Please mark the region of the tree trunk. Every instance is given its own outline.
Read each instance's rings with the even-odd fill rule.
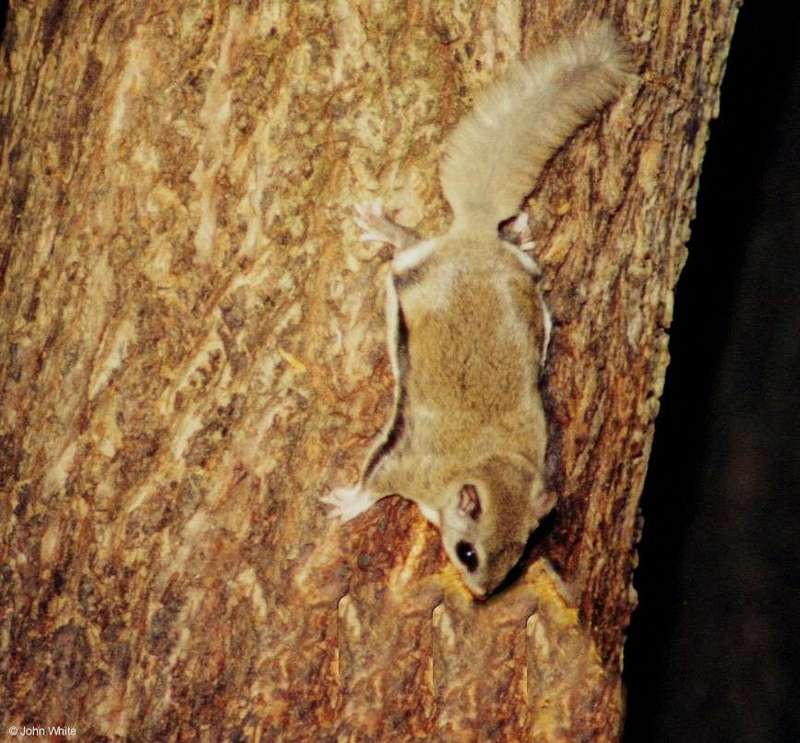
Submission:
[[[720,82],[738,5],[737,0],[608,2],[485,0],[433,3],[401,0],[126,3],[13,1],[3,42],[0,282],[0,487],[2,491],[1,724],[74,725],[81,739],[182,740],[615,740],[622,718],[621,668],[624,634],[636,601],[632,580],[640,524],[637,513],[666,366],[673,290],[682,265],[709,121],[717,112]],[[443,136],[510,59],[571,32],[591,11],[613,18],[631,45],[641,70],[622,98],[556,155],[533,195],[530,216],[555,327],[545,384],[554,436],[550,454],[559,504],[519,580],[485,605],[471,601],[440,550],[438,533],[406,502],[393,497],[342,528],[327,520],[317,495],[354,480],[368,445],[390,412],[393,385],[384,342],[382,259],[361,260],[350,205],[380,196],[400,219],[428,236],[444,230],[449,218],[436,177]]]

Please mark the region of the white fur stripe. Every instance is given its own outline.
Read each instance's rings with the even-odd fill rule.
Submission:
[[[434,252],[436,245],[436,240],[426,240],[411,248],[401,252],[396,255],[393,260],[392,265],[393,272],[397,275],[402,274],[419,266]]]

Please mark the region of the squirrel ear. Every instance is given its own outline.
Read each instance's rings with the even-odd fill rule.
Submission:
[[[476,486],[472,484],[466,484],[461,487],[459,494],[459,511],[463,516],[468,516],[474,520],[477,520],[482,511],[480,499]]]
[[[537,499],[532,500],[532,514],[537,522],[541,520],[548,515],[555,505],[557,499],[554,491],[543,490]]]

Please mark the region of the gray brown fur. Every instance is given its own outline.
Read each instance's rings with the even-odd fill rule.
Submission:
[[[514,214],[547,160],[573,131],[618,94],[629,71],[625,50],[611,26],[601,23],[577,39],[563,42],[512,69],[507,77],[481,96],[474,111],[460,123],[449,139],[442,175],[444,191],[454,210],[454,223],[445,235],[419,243],[417,236],[385,218],[379,208],[360,208],[358,221],[367,240],[386,241],[396,248],[387,290],[388,343],[396,380],[395,414],[366,461],[361,480],[355,488],[341,488],[322,498],[334,508],[331,514],[348,520],[389,494],[400,494],[416,502],[425,516],[441,530],[444,549],[474,595],[484,596],[498,586],[519,558],[530,533],[555,504],[545,488],[546,422],[539,385],[550,321],[537,284],[538,268],[528,255],[498,235],[498,222]],[[478,516],[459,509],[459,495],[465,486],[481,500]],[[460,542],[474,550],[478,566],[470,570],[457,553]]]

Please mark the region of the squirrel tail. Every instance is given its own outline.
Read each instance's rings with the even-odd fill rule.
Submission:
[[[603,22],[593,26],[577,38],[562,41],[524,61],[515,63],[506,76],[479,96],[472,112],[459,123],[447,140],[440,175],[444,193],[453,210],[456,224],[482,229],[495,229],[498,224],[516,214],[524,197],[532,190],[542,168],[573,132],[619,95],[633,68],[627,50],[611,23]]]

